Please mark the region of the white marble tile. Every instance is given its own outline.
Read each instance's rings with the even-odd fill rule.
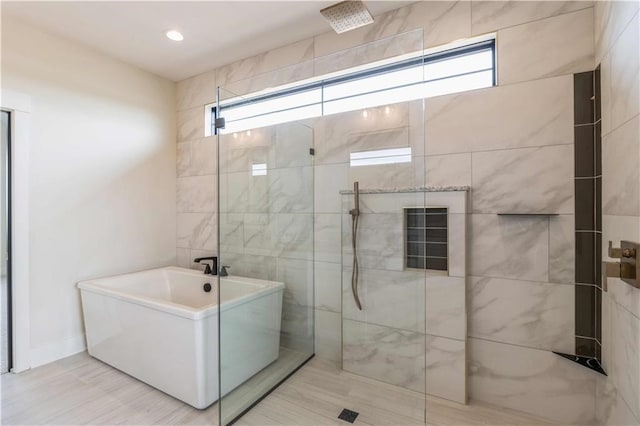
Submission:
[[[216,174],[217,168],[217,153],[215,137],[211,137],[178,143],[177,148],[177,173],[178,177],[188,176],[209,175]]]
[[[340,35],[330,32],[315,37],[315,56],[319,57],[342,50],[347,49],[387,37],[393,36],[420,28],[424,28],[424,47],[431,47],[447,43],[462,38],[468,37],[470,33],[470,3],[465,1],[443,1],[441,2],[418,2],[375,17],[375,23]]]
[[[239,253],[244,252],[244,214],[240,213],[219,213],[219,220],[220,249],[222,253],[228,251]]]
[[[192,262],[190,256],[190,250],[187,248],[182,248],[178,247],[177,250],[177,266],[185,268],[190,268]]]
[[[315,305],[316,309],[331,311],[340,313],[342,310],[342,266],[338,263],[329,263],[316,261],[314,266],[315,270],[315,278],[314,282],[315,294]]]
[[[426,317],[426,333],[432,335],[460,340],[465,340],[467,335],[466,289],[466,279],[461,277],[454,277],[444,276],[440,277],[432,276],[427,276],[426,281],[425,313]]]
[[[221,172],[226,173],[245,171],[251,171],[253,164],[266,164],[269,169],[276,168],[275,153],[276,126],[269,127],[254,129],[250,131],[227,134],[220,135],[220,164]]]
[[[407,128],[409,124],[409,102],[392,105],[387,114],[384,106],[367,108],[366,118],[361,110],[326,116],[316,121],[314,125],[315,135],[315,165],[325,164],[350,163],[350,152],[409,146],[410,142],[423,145],[423,140],[410,140]]]
[[[494,1],[474,0],[471,2],[472,30],[472,34],[477,35],[550,17],[590,7],[594,4],[589,1]]]
[[[611,321],[611,312],[612,308],[610,304],[614,303],[608,292],[602,292],[601,319],[601,364],[605,371],[609,372],[609,375],[612,371],[611,368],[612,362],[611,355],[612,343],[611,336],[612,338]]]
[[[217,215],[214,213],[178,213],[177,218],[177,243],[179,247],[206,250],[215,250],[217,247],[217,231],[218,227],[217,220]]]
[[[640,289],[631,286],[620,279],[616,278],[608,278],[608,291],[610,296],[613,301],[628,311],[637,318],[640,318]]]
[[[256,55],[230,64],[217,69],[216,80],[218,85],[235,93],[242,95],[246,93],[233,90],[233,86],[229,83],[235,82],[283,68],[309,60],[313,58],[313,39],[307,39],[297,42]]]
[[[275,168],[284,168],[312,166],[313,157],[310,153],[310,149],[313,148],[313,129],[296,121],[297,122],[283,123],[275,126],[275,147],[274,145]]]
[[[444,154],[573,143],[573,76],[562,76],[501,87],[495,87],[432,98],[427,101],[425,109],[426,123],[426,155],[439,155]]]
[[[183,177],[177,179],[177,211],[180,213],[208,213],[215,212],[217,208],[217,201],[216,197],[217,191],[217,177],[214,175],[203,176]]]
[[[421,207],[426,205],[426,197],[436,193],[413,192],[401,193],[370,193],[364,194],[360,192],[360,208],[361,214],[396,213],[402,212],[404,207]],[[342,194],[342,213],[347,214],[349,210],[353,208],[353,194]],[[456,194],[446,195],[447,206],[455,200]],[[444,203],[445,199],[437,200]],[[360,190],[365,189],[361,186]],[[435,206],[440,205],[436,203]]]
[[[624,30],[631,19],[640,8],[640,2],[636,1],[596,1],[594,5],[594,24],[596,59],[598,61],[607,53],[612,45],[619,37]]]
[[[618,391],[636,417],[640,417],[640,319],[634,316],[622,306],[615,303],[611,305],[611,370],[610,374]]]
[[[467,394],[466,383],[467,379],[466,360],[466,343],[462,341],[426,335],[426,393],[450,400],[462,404],[466,404],[467,400]]]
[[[178,82],[176,87],[177,109],[179,111],[216,102],[217,92],[217,88],[215,76],[215,69]]]
[[[339,313],[315,309],[315,355],[320,358],[338,362],[342,362],[342,319]]]
[[[313,213],[313,167],[309,166],[307,167],[300,167],[270,170],[268,172],[269,184],[268,193],[269,211],[283,213]]]
[[[359,182],[362,188],[392,189],[402,187],[419,187],[424,185],[424,156],[414,157],[410,161],[406,163],[363,166],[349,167],[348,171],[349,187],[352,187],[354,182]]]
[[[177,141],[180,142],[203,138],[205,136],[204,123],[205,111],[204,107],[195,107],[177,112]]]
[[[610,52],[611,80],[611,128],[615,129],[640,113],[640,14],[637,13],[612,47]]]
[[[556,283],[575,283],[575,248],[574,215],[549,216],[549,281]]]
[[[250,255],[226,250],[228,251],[221,251],[218,264],[231,266],[231,274],[245,277],[263,279],[275,281],[277,278],[277,258],[273,256],[266,256]]]
[[[279,241],[277,231],[277,216],[264,213],[245,213],[243,216],[243,253],[268,256],[277,256],[281,254],[278,245]],[[221,237],[226,235],[221,233]]]
[[[600,64],[601,70],[601,132],[603,136],[609,134],[612,129],[611,112],[611,65],[610,54],[606,54],[603,58]]]
[[[258,213],[267,213],[269,210],[269,180],[268,176],[252,176],[250,172],[244,171],[245,172],[223,173],[220,174],[220,211],[227,213],[243,213],[247,212]]]
[[[288,302],[286,303],[313,308],[314,289],[313,288],[313,261],[295,259],[277,258],[277,267],[276,280],[285,283],[284,298]]]
[[[441,186],[459,185],[460,186],[471,186],[471,153],[461,153],[459,154],[451,154],[445,155],[427,156],[425,160],[425,164],[426,178],[425,176],[426,185]]]
[[[467,274],[467,255],[468,251],[467,242],[467,230],[468,214],[449,213],[448,218],[448,272],[450,276],[457,277],[465,277]]]
[[[545,350],[539,350],[499,343],[473,338],[468,340],[470,359],[470,398],[521,411],[562,423],[585,425],[593,425],[595,418],[595,381],[597,373],[592,372],[581,366]]]
[[[640,115],[629,121],[603,138],[602,143],[602,211],[604,215],[640,216],[640,145],[638,141],[640,137]]]
[[[404,219],[402,209],[398,208],[397,213],[361,214],[359,219],[357,240],[359,265],[363,270],[368,268],[400,271],[404,270],[404,231],[403,227]],[[342,260],[345,265],[351,265],[353,251],[351,247],[352,224],[351,217],[346,214],[342,216]]]
[[[314,219],[313,214],[309,213],[299,214],[280,213],[275,216],[275,234],[274,238],[277,242],[279,256],[292,259],[302,259],[313,260]]]
[[[349,188],[348,177],[348,164],[339,164],[317,165],[314,168],[314,194],[315,202],[314,206],[317,213],[339,213],[341,210],[341,196],[339,191]]]
[[[473,165],[472,174],[472,209],[474,213],[557,213],[570,214],[574,212],[574,179],[573,162],[566,160],[573,157],[573,145],[558,145],[554,146],[473,153],[472,158]]]
[[[602,376],[597,378],[596,393],[596,424],[604,426],[626,426],[640,424],[640,418],[635,416],[616,388],[611,378]]]
[[[315,214],[314,235],[315,261],[341,263],[342,235],[342,219],[339,213],[326,214],[322,213]]]
[[[361,66],[366,66],[375,62],[416,52],[422,51],[423,47],[423,31],[420,29],[415,30],[359,45],[324,56],[318,57],[314,62],[315,74],[319,76],[333,73]],[[343,33],[339,36],[347,36],[351,35]]]
[[[470,275],[546,282],[548,278],[548,219],[544,217],[527,217],[487,215],[473,214],[471,218],[470,227]]]
[[[469,336],[534,348],[570,353],[574,351],[574,289],[571,285],[480,277],[471,277],[469,291]]]
[[[421,392],[425,391],[425,334],[401,330],[344,319],[343,324],[343,370],[379,380],[394,385]]]
[[[450,214],[463,214],[467,213],[467,191],[443,191],[441,192],[428,192],[424,193],[425,205],[435,207],[442,206],[447,207]]]
[[[343,290],[343,318],[360,321],[399,329],[424,332],[425,320],[425,271],[413,270],[407,270],[402,272],[367,269],[361,267],[358,282],[359,297],[363,307],[362,311],[358,310],[353,297],[351,285],[352,269],[345,264],[343,268],[342,284]]]
[[[497,44],[498,58],[498,74],[499,84],[503,85],[530,80],[591,70],[594,68],[593,9],[589,8],[583,10],[533,22],[498,31]]]

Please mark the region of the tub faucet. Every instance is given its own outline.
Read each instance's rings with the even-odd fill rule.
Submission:
[[[231,269],[231,267],[227,265],[223,265],[221,268],[220,272],[220,276],[223,277],[229,276],[228,275],[228,269]]]
[[[207,275],[217,275],[217,259],[216,255],[211,257],[203,257],[194,259],[194,263],[201,263],[204,261],[211,261],[211,267],[208,263],[206,264],[205,265],[204,274]]]

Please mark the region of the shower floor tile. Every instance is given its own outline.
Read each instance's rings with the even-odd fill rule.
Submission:
[[[7,374],[2,376],[2,398],[1,425],[29,424],[117,424],[216,425],[218,417],[218,403],[205,410],[197,410],[91,357],[84,352],[17,375]],[[424,425],[426,420],[426,425],[535,425],[552,424],[540,419],[473,401],[466,406],[431,397],[425,398],[423,394],[399,388],[345,372],[332,363],[314,358],[238,421],[236,425],[344,425],[349,424],[337,418],[344,407],[359,412],[355,425]]]

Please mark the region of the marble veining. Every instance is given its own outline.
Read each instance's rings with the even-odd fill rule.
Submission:
[[[500,343],[470,337],[470,394],[471,398],[540,416],[561,423],[584,425],[595,424],[595,381],[598,374],[545,350],[540,350]]]
[[[586,1],[497,1],[493,0],[487,1],[479,1],[475,0],[471,2],[472,28],[472,34],[483,34],[492,31],[554,16],[590,7],[592,6],[592,2]]]
[[[364,308],[362,311],[358,310],[353,301],[351,290],[351,268],[344,267],[342,279],[343,287],[343,318],[394,328],[424,333],[425,315],[425,271],[414,271],[408,270],[399,272],[369,269],[362,269],[359,276],[360,299]],[[352,343],[346,336],[345,343]]]
[[[216,77],[217,83],[220,86],[231,89],[230,83],[235,82],[266,73],[285,67],[307,61],[313,58],[313,51],[314,39],[306,39],[289,45],[268,51],[230,64],[217,69]],[[247,93],[231,90],[233,92],[241,95]]]
[[[561,76],[551,78],[477,90],[431,98],[425,105],[426,155],[436,155],[562,144],[572,143],[574,138],[573,131],[573,76]],[[430,156],[427,160],[428,167]]]
[[[364,194],[395,193],[405,193],[428,192],[444,192],[467,191],[471,190],[469,186],[424,186],[420,187],[410,188],[403,187],[388,189],[381,188],[377,189],[359,189],[359,193]],[[340,194],[344,195],[353,194],[353,190],[341,190]]]
[[[640,16],[637,12],[635,16],[610,50],[611,74],[616,77],[610,80],[611,100],[611,128],[614,129],[640,113],[640,63]]]
[[[343,333],[344,337],[343,350],[343,370],[369,377],[398,386],[425,393],[425,334],[385,327],[346,319],[343,322]]]
[[[603,171],[602,186],[602,211],[604,215],[640,216],[640,192],[638,188],[640,180],[640,145],[638,141],[640,137],[640,116],[637,116],[622,126],[614,130],[603,138],[602,145],[602,167]]]
[[[426,335],[426,370],[425,374],[426,388],[426,393],[457,402],[461,404],[466,404],[467,400],[466,371],[466,343],[462,341]],[[429,416],[427,408],[427,417]]]
[[[431,335],[456,339],[459,340],[466,340],[467,332],[466,291],[466,279],[462,277],[440,276],[442,277],[430,276],[426,278],[425,316],[426,314],[426,333]]]
[[[569,353],[574,351],[574,286],[549,283],[512,280],[482,277],[471,277],[469,289],[469,336],[518,345]]]
[[[473,153],[472,183],[474,190],[472,194],[472,212],[477,213],[566,213],[570,214],[574,212],[573,194],[574,190],[573,171],[573,163],[566,160],[573,157],[573,144],[553,146]]]
[[[500,60],[498,64],[498,77],[501,85],[524,81],[591,70],[594,68],[593,26],[593,9],[589,8],[575,12],[557,16],[501,30],[497,39],[497,48],[500,53]]]
[[[549,254],[548,217],[533,217],[499,216],[492,214],[471,214],[470,243],[471,275],[480,276],[526,280],[544,282],[548,281],[548,260]]]

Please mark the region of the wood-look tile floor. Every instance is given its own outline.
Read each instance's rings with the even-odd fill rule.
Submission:
[[[64,425],[89,424],[122,424],[139,425],[162,424],[190,424],[213,425],[217,423],[218,407],[217,403],[205,410],[197,410],[89,356],[84,352],[18,375],[6,374],[1,376],[2,384],[1,424],[6,425],[59,424]],[[238,421],[236,425],[349,425],[337,417],[344,407],[360,413],[354,424],[367,425],[424,425],[425,395],[401,389],[342,371],[330,363],[317,359],[313,359]],[[427,425],[534,425],[549,424],[540,419],[474,402],[465,406],[434,398],[426,398]]]

